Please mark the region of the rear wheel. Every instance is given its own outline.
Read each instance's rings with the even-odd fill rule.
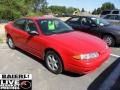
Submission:
[[[45,59],[46,65],[49,71],[50,71],[55,74],[59,74],[62,73],[63,69],[63,65],[62,64],[61,59],[58,54],[53,51],[48,51],[45,56]]]
[[[15,45],[12,38],[9,36],[7,38],[7,42],[8,46],[12,49],[15,49]]]
[[[115,44],[115,40],[113,36],[109,35],[105,35],[104,37],[103,35],[103,39],[107,44],[109,46],[114,46]]]

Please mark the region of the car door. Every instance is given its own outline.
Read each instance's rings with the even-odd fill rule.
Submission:
[[[80,26],[80,28],[79,26],[80,30],[82,30],[84,32],[90,33],[90,31],[91,27],[89,22],[87,18],[88,17],[80,17],[79,22],[78,22]]]
[[[71,18],[67,21],[65,22],[73,28],[73,29],[81,31],[80,30],[79,17],[73,17]]]
[[[41,42],[41,40],[39,39],[41,39],[36,25],[33,20],[29,19],[27,19],[26,22],[25,28],[26,32],[28,32],[25,37],[26,38],[25,42],[25,46],[26,44],[27,48],[26,47],[27,51],[28,51],[33,54],[37,56],[38,56],[42,57],[40,56],[41,54],[40,55],[41,50],[41,46],[40,48]],[[39,34],[36,35],[32,35],[28,33],[32,31],[34,31]]]
[[[74,17],[70,19],[67,21],[67,25],[68,23],[71,27],[72,25],[72,29],[73,28],[76,30],[84,32],[98,36],[102,35],[100,33],[100,31],[98,27],[97,27],[93,21],[86,17]]]
[[[82,17],[79,19],[80,29],[82,31],[93,35],[100,36],[101,34],[100,33],[100,29],[96,24],[94,21],[87,17]]]
[[[24,49],[26,49],[26,46],[24,44],[27,38],[26,39],[26,34],[27,34],[25,30],[25,27],[26,19],[20,19],[16,21],[13,23],[13,29],[12,27],[13,31],[12,33],[13,35],[12,36],[14,37],[12,37],[17,47]]]

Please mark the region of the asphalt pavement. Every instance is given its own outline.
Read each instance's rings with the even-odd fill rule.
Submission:
[[[120,69],[119,71],[120,65],[120,61],[119,57],[120,53],[120,48],[118,47],[112,48],[113,51],[111,56],[110,57],[103,65],[93,72],[90,73],[86,75],[81,76],[77,74],[73,73],[65,72],[62,74],[57,75],[53,74],[46,69],[44,62],[33,56],[19,49],[13,50],[12,50],[4,43],[5,44],[0,44],[0,73],[5,74],[32,74],[33,78],[32,79],[33,85],[33,90],[120,90]]]

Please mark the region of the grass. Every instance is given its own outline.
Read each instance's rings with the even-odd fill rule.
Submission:
[[[3,43],[3,38],[0,37],[0,43]]]
[[[0,34],[0,44],[4,43],[6,38],[5,39],[5,35],[4,34]]]

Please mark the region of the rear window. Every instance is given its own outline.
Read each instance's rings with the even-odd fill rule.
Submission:
[[[72,18],[68,21],[73,22],[77,22],[79,19],[79,17],[74,17],[76,18]]]
[[[112,14],[119,14],[119,11],[113,11]]]
[[[104,11],[100,14],[103,15],[110,14],[111,11]]]

